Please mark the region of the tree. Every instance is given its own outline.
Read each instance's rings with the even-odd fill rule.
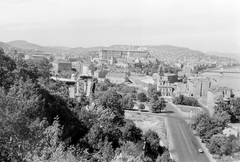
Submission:
[[[232,114],[233,114],[236,120],[240,121],[240,98],[238,97],[236,98],[235,98],[230,101]]]
[[[157,100],[153,100],[151,103],[151,111],[155,113],[160,113],[166,106],[166,100],[165,102],[164,98],[161,98]]]
[[[144,110],[145,109],[145,105],[143,104],[141,104],[138,106],[139,110]]]
[[[16,68],[17,67],[15,61],[11,58],[9,56],[5,55],[3,50],[4,49],[0,48],[0,77],[1,75],[0,80],[0,87],[4,87],[6,89],[10,88],[10,87],[14,82],[14,78],[15,80],[13,72]]]
[[[123,134],[122,134],[124,141],[130,141],[135,143],[141,140],[142,136],[142,130],[140,128],[136,127],[136,126],[134,122],[130,120],[126,120],[126,123],[124,127],[123,128]]]
[[[149,157],[153,160],[156,160],[159,154],[160,156],[162,152],[160,145],[159,144],[160,139],[157,133],[151,130],[148,130],[144,135],[145,140],[146,144],[145,151],[145,155]]]
[[[147,97],[145,93],[142,92],[137,95],[137,99],[141,102],[143,102],[147,101]]]
[[[159,155],[156,161],[156,162],[175,162],[170,158],[170,154],[169,151],[164,151],[162,155],[160,157]],[[160,161],[158,161],[158,160],[159,160]]]
[[[96,105],[102,106],[103,109],[109,109],[115,116],[116,114],[115,121],[116,122],[122,122],[124,117],[124,110],[121,103],[122,96],[114,89],[111,88],[107,91],[103,92],[101,96],[100,95],[96,101]]]
[[[175,104],[185,105],[192,106],[199,106],[199,104],[197,100],[198,99],[196,99],[192,97],[188,97],[181,94],[178,96],[174,97],[173,102]]]
[[[157,94],[157,87],[153,85],[149,84],[148,87],[148,95],[150,98]]]
[[[43,138],[39,140],[39,141],[34,149],[28,152],[28,154],[23,158],[28,162],[40,162],[47,161],[51,162],[62,161],[67,161],[76,162],[78,161],[75,156],[74,154],[75,150],[74,148],[65,148],[63,142],[62,143],[59,137],[61,136],[62,130],[61,126],[58,120],[58,118],[55,118],[55,120],[51,126],[47,127],[43,133]]]
[[[134,103],[133,98],[131,94],[127,94],[129,95],[124,96],[121,102],[122,103],[122,107],[125,109],[132,109],[134,107]]]
[[[108,85],[106,83],[102,83],[100,86],[99,90],[102,91],[107,91],[108,89]]]

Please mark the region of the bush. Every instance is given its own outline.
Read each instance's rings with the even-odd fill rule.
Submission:
[[[147,97],[145,93],[142,92],[137,95],[137,99],[141,102],[146,102],[147,101]]]
[[[145,105],[143,104],[141,104],[138,106],[139,110],[144,110],[145,109]]]

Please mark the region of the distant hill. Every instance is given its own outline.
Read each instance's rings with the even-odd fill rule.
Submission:
[[[175,51],[173,52],[180,51],[178,52],[182,51],[180,52],[185,51],[189,51],[190,49],[184,47],[180,47],[168,45],[159,45],[157,46],[147,46],[148,48],[157,49],[163,51]]]
[[[13,47],[8,44],[1,42],[0,43],[0,48],[2,48],[6,53],[6,51],[10,51],[12,48]]]
[[[27,53],[31,53],[35,51],[45,52],[58,53],[73,53],[77,54],[89,52],[93,51],[93,52],[97,51],[102,48],[107,49],[111,49],[126,50],[131,49],[136,50],[140,47],[146,47],[149,51],[153,57],[159,58],[167,56],[169,56],[176,59],[180,59],[183,57],[190,57],[205,58],[207,54],[208,55],[216,56],[221,57],[226,57],[235,59],[239,61],[240,61],[240,55],[236,54],[222,53],[212,51],[210,52],[204,53],[200,51],[196,50],[194,50],[184,47],[180,47],[169,45],[148,45],[144,46],[130,45],[113,45],[108,47],[104,47],[100,46],[86,48],[80,47],[73,48],[60,46],[42,46],[32,43],[30,43],[24,40],[16,40],[6,43],[0,42],[0,47],[4,48],[4,49],[9,51],[12,48],[29,51],[31,51]]]
[[[26,41],[22,40],[15,40],[17,41],[13,41],[6,43],[14,47],[25,49],[30,49],[37,50],[45,52],[66,52],[70,50],[72,48],[67,47],[57,46],[41,46],[36,44],[30,43]]]
[[[102,48],[107,49],[112,49],[125,50],[129,49],[129,45],[113,45],[108,47],[104,47],[100,46],[94,47],[85,48],[81,47],[72,48],[59,46],[41,46],[36,44],[30,43],[26,41],[22,40],[15,40],[17,41],[13,41],[6,43],[14,47],[25,49],[30,49],[39,50],[45,52],[72,52],[91,51],[96,51]],[[185,52],[194,51],[187,48],[174,46],[166,45],[159,45],[155,46],[143,46],[146,47],[149,49],[152,49],[161,51],[176,52]],[[131,44],[130,49],[139,49],[137,48],[142,46],[132,45]]]
[[[28,49],[33,49],[42,50],[43,48],[43,47],[32,43],[26,42],[28,41],[21,40],[18,40],[9,42],[6,43],[14,47]]]
[[[239,61],[240,61],[240,52],[239,54],[235,53],[222,53],[214,51],[209,51],[211,52],[206,52],[206,54],[211,55],[213,55],[221,57],[226,57],[235,59]]]

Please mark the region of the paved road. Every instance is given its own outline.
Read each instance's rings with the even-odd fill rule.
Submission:
[[[166,110],[169,111],[174,111],[175,113],[170,114],[172,115],[167,115],[168,125],[168,130],[169,136],[168,136],[171,143],[172,143],[169,149],[169,150],[172,154],[177,156],[177,161],[182,162],[208,162],[209,160],[205,153],[199,153],[197,149],[201,148],[200,144],[192,132],[188,127],[187,123],[182,119],[178,116],[180,116],[179,111],[176,110],[171,104],[167,104]]]

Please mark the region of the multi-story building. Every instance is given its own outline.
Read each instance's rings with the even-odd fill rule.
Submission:
[[[76,71],[80,73],[80,75],[88,75],[89,74],[94,75],[95,68],[94,64],[90,62],[91,63],[85,63],[79,62],[75,64]]]
[[[212,79],[204,77],[194,77],[187,80],[187,90],[189,95],[193,97],[199,98],[200,97],[207,97],[208,90],[214,85],[216,84],[216,81]]]
[[[178,82],[178,75],[177,74],[165,73],[164,76],[169,83],[173,83]]]
[[[186,64],[188,65],[184,65],[182,69],[183,73],[187,76],[191,76],[192,72],[193,72],[194,68],[193,66]]]
[[[53,70],[56,74],[61,72],[62,71],[68,71],[72,69],[72,63],[70,62],[54,62],[52,63],[53,69]]]
[[[139,50],[124,50],[108,49],[101,49],[98,51],[99,57],[100,59],[104,60],[108,60],[112,57],[119,58],[147,58],[149,54],[148,50],[144,48],[145,49],[141,48],[137,49]]]
[[[232,94],[232,90],[227,87],[223,87],[214,85],[215,86],[213,86],[208,90],[207,95],[207,107],[209,110],[211,114],[212,114],[214,110],[214,106],[215,106],[217,101],[222,100],[225,98],[230,98]]]
[[[164,76],[164,70],[162,66],[160,66],[159,69],[159,73],[157,74],[155,73],[153,77],[155,77],[154,79],[156,83],[155,84],[157,87],[157,91],[161,93],[161,96],[165,97],[170,96],[172,96],[174,88],[168,80],[168,77],[166,76]]]

